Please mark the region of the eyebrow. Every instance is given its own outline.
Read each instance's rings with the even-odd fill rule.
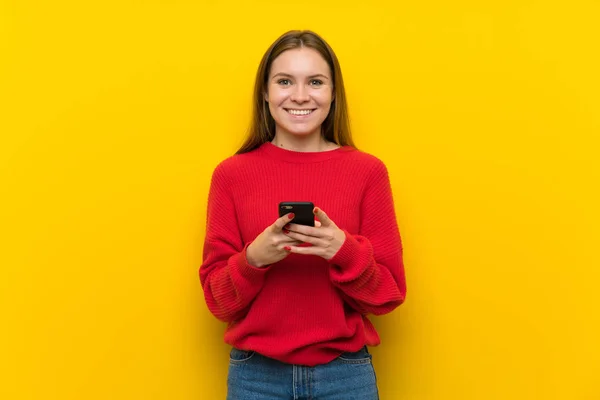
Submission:
[[[310,79],[319,77],[327,79],[331,79],[325,75],[321,74],[315,74],[307,77]],[[289,74],[285,73],[278,73],[274,75],[273,74],[273,78],[280,76],[293,78],[293,76]]]

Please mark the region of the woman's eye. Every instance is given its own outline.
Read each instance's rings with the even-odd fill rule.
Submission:
[[[280,79],[278,82],[278,84],[283,85],[288,85],[290,84],[290,80],[288,79]]]
[[[319,86],[323,84],[324,83],[320,80],[311,80],[311,85],[315,86]]]

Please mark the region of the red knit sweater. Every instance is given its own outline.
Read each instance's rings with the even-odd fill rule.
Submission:
[[[396,220],[389,178],[385,165],[373,156],[350,147],[342,147],[331,151],[306,153],[287,150],[267,142],[254,151],[230,157],[218,165],[213,174],[208,201],[207,224],[203,262],[199,272],[208,308],[217,318],[228,323],[224,342],[241,349],[256,351],[263,355],[288,363],[312,366],[329,362],[345,351],[355,351],[365,345],[374,346],[380,343],[379,336],[366,314],[380,315],[390,312],[404,301],[406,291],[401,240]],[[346,235],[344,244],[334,257],[328,260],[312,255],[291,254],[279,262],[264,268],[256,268],[246,261],[246,248],[263,230],[278,218],[278,204],[282,201],[311,201],[325,212]]]

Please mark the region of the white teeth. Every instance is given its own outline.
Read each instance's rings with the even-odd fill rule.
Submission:
[[[287,112],[293,115],[307,115],[311,113],[313,111],[311,110],[287,110]]]

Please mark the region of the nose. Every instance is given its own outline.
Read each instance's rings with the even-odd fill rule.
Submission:
[[[293,92],[292,93],[290,99],[295,102],[300,103],[302,103],[310,100],[309,91],[310,90],[303,85],[296,85]]]

